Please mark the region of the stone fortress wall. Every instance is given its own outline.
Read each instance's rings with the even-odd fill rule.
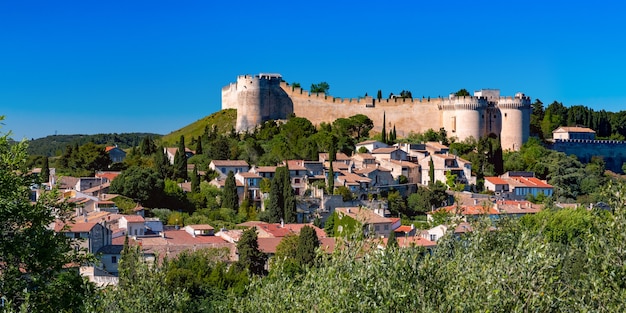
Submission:
[[[589,163],[594,156],[601,156],[604,160],[606,169],[610,170],[616,173],[623,173],[622,166],[625,161],[626,163],[626,141],[604,140],[598,140],[576,139],[567,140],[557,139],[552,142],[547,148],[561,152],[562,152],[568,155],[574,155],[583,163]]]
[[[222,109],[233,108],[237,109],[237,131],[244,131],[252,129],[263,122],[272,119],[286,119],[292,112],[297,116],[306,118],[317,126],[322,122],[330,123],[339,118],[345,118],[358,114],[364,114],[374,121],[375,130],[381,131],[384,117],[389,131],[395,125],[397,133],[401,137],[413,132],[423,132],[429,129],[437,130],[443,127],[449,135],[463,140],[471,136],[477,138],[493,134],[500,136],[503,149],[518,150],[529,136],[530,115],[531,111],[530,98],[519,92],[513,97],[500,97],[498,89],[485,89],[475,92],[473,96],[457,97],[452,94],[447,98],[398,98],[377,100],[372,97],[356,98],[337,98],[320,93],[312,93],[299,87],[294,87],[284,82],[279,74],[268,74],[262,73],[254,76],[248,75],[239,76],[236,82],[222,88]]]

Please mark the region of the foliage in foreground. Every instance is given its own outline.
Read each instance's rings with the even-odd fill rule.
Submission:
[[[612,186],[607,196],[615,210],[614,214],[605,211],[577,212],[572,218],[585,218],[585,225],[575,224],[577,240],[564,240],[555,234],[554,220],[564,219],[563,214],[554,211],[543,215],[547,220],[502,220],[495,231],[487,220],[476,223],[474,232],[462,238],[444,237],[431,254],[420,248],[407,248],[387,251],[374,248],[363,241],[349,241],[330,258],[326,258],[321,266],[310,269],[299,277],[277,274],[253,282],[245,298],[231,298],[228,310],[240,312],[359,312],[386,312],[391,311],[414,312],[526,312],[585,312],[594,311],[623,312],[626,308],[626,253],[622,247],[626,237],[626,211],[623,205],[626,198],[626,186]],[[543,229],[550,229],[545,235]]]

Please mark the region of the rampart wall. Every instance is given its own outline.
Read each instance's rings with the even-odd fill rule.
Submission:
[[[315,125],[325,122],[330,123],[339,118],[345,118],[358,114],[365,114],[375,123],[374,131],[381,131],[384,118],[388,131],[395,126],[398,136],[406,136],[411,132],[423,132],[429,129],[437,130],[444,127],[449,135],[462,140],[471,137],[478,138],[493,133],[501,137],[502,148],[517,150],[528,139],[530,119],[530,99],[519,92],[513,97],[500,97],[498,89],[488,89],[477,91],[474,96],[458,97],[451,95],[447,98],[395,98],[378,100],[372,97],[356,98],[337,98],[320,93],[312,93],[299,87],[294,87],[284,82],[279,74],[260,74],[255,76],[245,75],[239,76],[236,82],[222,88],[222,108],[237,108],[237,131],[250,130],[265,121],[272,119],[286,119],[291,113],[308,119]]]
[[[575,155],[581,162],[586,163],[590,162],[592,157],[597,156],[601,156],[604,160],[606,164],[606,169],[610,170],[616,173],[622,173],[622,165],[626,160],[626,141],[602,140],[555,140],[548,148],[570,155]]]

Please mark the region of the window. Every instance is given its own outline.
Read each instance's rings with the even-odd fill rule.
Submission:
[[[117,256],[111,256],[111,263],[116,264],[117,262]]]
[[[430,234],[430,241],[436,241],[436,239],[437,239],[435,234]]]
[[[378,225],[375,226],[375,231],[379,231],[380,230],[380,226]]]
[[[389,225],[384,225],[384,230],[389,230]]]
[[[297,184],[301,183],[300,182],[300,179],[296,178],[295,180],[294,178],[294,183]]]

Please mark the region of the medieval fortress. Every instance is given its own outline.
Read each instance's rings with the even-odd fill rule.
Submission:
[[[522,144],[527,141],[530,131],[531,99],[520,92],[514,96],[501,97],[498,89],[485,89],[474,92],[474,96],[458,97],[453,94],[446,98],[421,99],[401,98],[383,99],[379,100],[369,96],[358,99],[345,99],[328,96],[323,93],[311,93],[298,87],[291,86],[282,80],[281,75],[262,73],[254,76],[248,75],[237,76],[237,81],[222,88],[222,109],[237,108],[236,131],[251,130],[265,121],[276,119],[286,119],[291,113],[309,120],[316,126],[322,122],[331,123],[338,118],[346,118],[358,114],[364,114],[374,121],[375,130],[381,131],[384,118],[388,131],[395,125],[398,137],[406,136],[411,132],[423,132],[429,129],[438,130],[443,127],[449,136],[463,140],[470,137],[479,138],[493,134],[499,136],[503,150],[519,150]]]

